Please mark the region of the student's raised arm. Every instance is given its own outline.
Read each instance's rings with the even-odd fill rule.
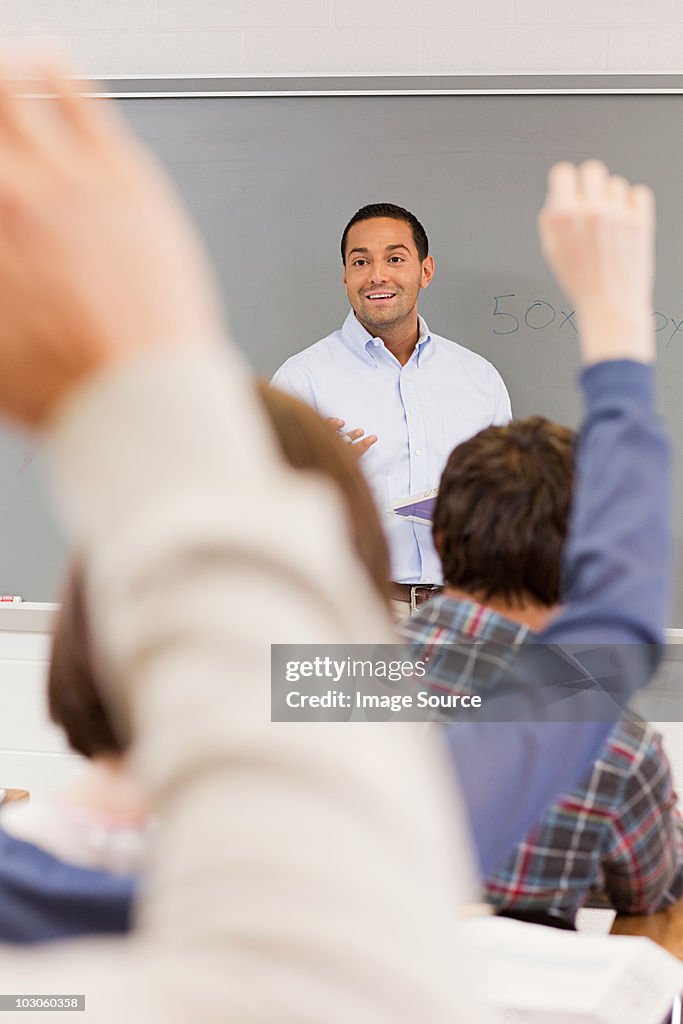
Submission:
[[[566,552],[566,607],[540,638],[543,648],[522,646],[513,679],[507,679],[496,700],[487,699],[489,722],[460,724],[447,730],[449,745],[458,770],[483,874],[498,864],[520,840],[554,798],[577,782],[597,755],[631,693],[648,681],[658,664],[668,612],[672,565],[671,449],[654,405],[654,330],[651,317],[654,258],[654,201],[650,190],[609,175],[605,165],[592,160],[580,167],[560,163],[550,172],[547,198],[538,222],[545,257],[577,309],[583,370],[581,380],[585,412],[578,445],[575,493]],[[597,662],[607,671],[591,679]],[[582,647],[592,650],[589,660],[579,654]]]
[[[655,203],[652,189],[643,185],[631,185],[620,175],[611,175],[602,161],[590,160],[577,167],[568,163],[558,163],[549,172],[546,200],[538,218],[539,234],[544,255],[560,284],[576,308],[581,358],[584,365],[623,359],[652,364],[655,359],[655,339],[652,315],[654,276]]]

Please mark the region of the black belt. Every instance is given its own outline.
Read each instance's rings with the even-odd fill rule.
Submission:
[[[414,584],[416,585],[392,582],[390,583],[391,599],[409,604],[413,612],[428,600],[444,591],[442,586],[430,584]]]

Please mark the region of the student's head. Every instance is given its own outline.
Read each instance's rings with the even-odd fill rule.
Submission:
[[[358,555],[376,589],[382,598],[388,600],[390,569],[388,549],[381,525],[379,515],[369,488],[353,457],[331,426],[322,419],[306,404],[260,381],[259,393],[284,458],[293,468],[319,472],[331,479],[340,491],[348,517],[353,542]]]
[[[489,427],[454,449],[442,474],[432,527],[446,583],[483,601],[495,598],[515,607],[530,602],[552,608],[561,598],[561,556],[567,532],[572,490],[575,432],[538,416],[501,426]]]
[[[63,592],[61,609],[54,638],[48,677],[48,703],[51,720],[64,730],[70,745],[76,752],[90,758],[123,756],[126,747],[117,736],[108,713],[99,695],[97,676],[94,665],[83,592],[83,582],[80,572],[76,567],[69,576]]]
[[[421,224],[413,214],[401,207],[386,202],[364,206],[351,218],[342,235],[341,250],[344,273],[343,279],[349,301],[358,319],[370,332],[381,336],[382,328],[392,327],[416,316],[417,303],[420,290],[428,286],[434,273],[434,260],[429,254],[427,236]]]

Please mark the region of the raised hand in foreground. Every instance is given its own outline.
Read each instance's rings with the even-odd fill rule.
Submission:
[[[651,189],[642,185],[631,186],[624,178],[611,174],[601,161],[590,160],[577,167],[568,163],[558,163],[550,171],[547,197],[539,216],[539,232],[544,255],[559,282],[576,307],[582,360],[586,364],[622,358],[651,362],[655,357],[655,340],[652,316],[652,297],[654,277],[655,202]]]
[[[0,68],[0,411],[21,422],[39,426],[63,396],[86,375],[102,366],[149,347],[217,338],[223,331],[214,287],[198,238],[157,163],[131,134],[111,103],[83,97],[77,84],[52,66],[37,70],[31,90],[52,95],[46,100],[21,98],[26,85],[6,78],[7,68]]]

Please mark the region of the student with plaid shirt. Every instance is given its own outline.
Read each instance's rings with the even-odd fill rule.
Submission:
[[[404,633],[430,660],[427,679],[434,692],[500,692],[524,644],[535,640],[559,604],[562,587],[561,556],[567,533],[572,485],[575,438],[572,431],[537,416],[502,427],[489,427],[453,450],[442,477],[432,528],[448,585],[444,594],[428,603],[404,626]],[[683,896],[683,838],[670,767],[659,736],[649,724],[632,715],[616,727],[581,783],[555,801],[506,858],[486,873],[486,892],[490,903],[511,916],[573,925],[576,912],[594,891],[600,892],[619,913],[642,914],[664,909]],[[456,742],[458,725],[448,727]]]

